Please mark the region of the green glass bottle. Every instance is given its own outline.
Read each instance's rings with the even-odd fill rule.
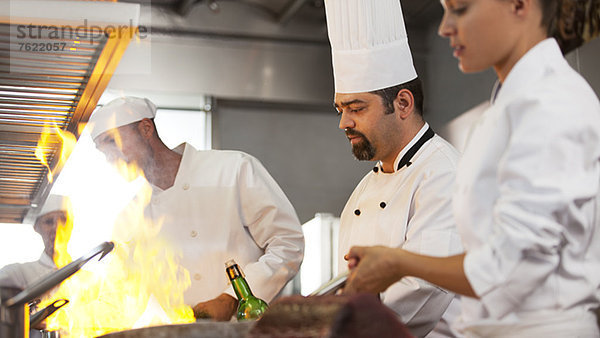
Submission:
[[[266,302],[254,296],[249,286],[241,269],[233,259],[231,259],[225,263],[226,267],[226,272],[238,299],[237,317],[238,321],[251,320],[260,318],[268,308],[268,306]]]

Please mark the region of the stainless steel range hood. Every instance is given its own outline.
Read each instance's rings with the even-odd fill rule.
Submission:
[[[0,9],[0,223],[30,223],[48,195],[52,184],[47,179],[47,168],[35,157],[35,150],[44,127],[56,126],[79,137],[79,124],[87,121],[109,81],[130,40],[135,35],[139,18],[139,5],[108,2],[70,1],[36,1],[16,0],[3,3]],[[61,142],[55,133],[44,150],[49,166],[58,174],[61,168],[57,167]]]

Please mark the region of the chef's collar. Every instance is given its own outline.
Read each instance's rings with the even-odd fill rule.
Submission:
[[[171,150],[180,155],[183,155],[187,143],[184,142],[184,143],[179,144],[178,146],[172,149]]]
[[[433,137],[434,133],[426,121],[425,124],[407,145],[400,151],[395,160],[393,166],[394,172],[398,171],[405,166],[409,166],[410,161],[415,154],[426,141]],[[376,172],[383,172],[382,164],[380,160],[375,167],[377,168]]]
[[[178,178],[183,175],[185,175],[185,170],[187,166],[186,162],[189,157],[184,155],[188,152],[193,152],[198,151],[190,144],[184,142],[173,148],[171,150],[178,154],[182,156],[181,161],[174,180],[173,186],[165,190],[161,189],[162,188],[156,186],[149,182],[153,192],[153,196],[157,196],[161,193],[172,188],[172,187],[176,186],[178,182]]]
[[[527,88],[530,83],[543,76],[545,72],[551,71],[550,65],[565,62],[557,42],[552,38],[547,38],[533,47],[520,58],[507,75],[500,88],[495,88],[494,93],[495,93],[493,103],[523,93],[524,88]]]
[[[491,104],[494,104],[500,90],[502,86],[502,83],[498,80],[496,80],[496,81],[493,88],[490,100]]]

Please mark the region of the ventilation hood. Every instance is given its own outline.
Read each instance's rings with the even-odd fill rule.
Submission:
[[[47,197],[52,186],[47,177],[47,168],[35,157],[35,150],[45,126],[56,126],[79,137],[79,124],[87,122],[126,48],[137,29],[140,9],[139,4],[89,1],[37,1],[15,0],[2,2],[0,9],[0,223],[31,223]],[[58,161],[61,145],[60,139],[55,132],[45,148],[46,160],[57,176],[61,169]]]

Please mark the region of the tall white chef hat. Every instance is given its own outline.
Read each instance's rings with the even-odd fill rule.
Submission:
[[[45,204],[43,206],[38,215],[39,216],[55,211],[67,211],[70,206],[70,199],[66,196],[54,194],[50,194],[46,200]]]
[[[91,128],[90,134],[93,140],[106,131],[139,121],[145,118],[154,118],[156,114],[156,107],[148,98],[130,97],[121,97],[111,101],[94,112],[89,120]]]
[[[332,49],[332,57],[335,82],[335,92],[340,93],[350,93],[369,92],[405,83],[417,77],[410,50],[400,3],[400,0],[325,0],[325,5],[329,38]]]

